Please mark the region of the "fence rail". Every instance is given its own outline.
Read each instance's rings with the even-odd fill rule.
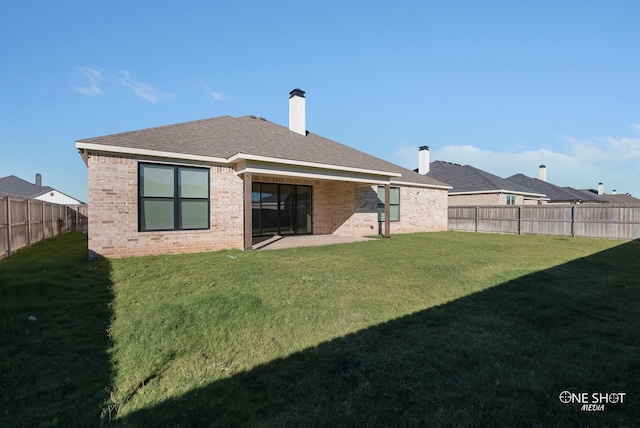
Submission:
[[[17,250],[34,243],[70,230],[77,230],[87,227],[87,207],[83,205],[60,205],[33,199],[27,199],[15,196],[0,195],[0,258],[7,257]]]
[[[449,206],[448,211],[449,230],[463,231],[572,236],[619,239],[640,239],[640,205],[586,205],[541,206],[537,205],[511,206]]]

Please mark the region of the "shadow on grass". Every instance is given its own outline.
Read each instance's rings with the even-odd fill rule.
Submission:
[[[637,309],[640,305],[640,242],[630,242],[591,256],[516,279],[479,293],[354,333],[255,368],[119,419],[123,426],[498,426],[552,427],[557,426],[638,426],[640,383],[640,339],[638,333]],[[574,393],[627,393],[622,402],[604,404],[604,411],[583,411],[578,403],[563,404],[558,397],[565,390]]]
[[[11,257],[0,262],[0,427],[99,426],[101,412],[108,398],[108,387],[111,382],[111,367],[108,355],[109,341],[107,332],[112,315],[109,305],[113,299],[110,277],[110,267],[107,260],[88,261],[86,239],[82,233],[74,232],[41,242],[29,248],[21,250]]]

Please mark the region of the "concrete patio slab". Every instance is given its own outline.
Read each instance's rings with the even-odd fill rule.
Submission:
[[[362,242],[376,239],[372,238],[360,237],[352,237],[332,235],[295,235],[293,236],[280,236],[269,239],[253,246],[253,249],[268,250],[301,247],[328,245],[346,243]]]

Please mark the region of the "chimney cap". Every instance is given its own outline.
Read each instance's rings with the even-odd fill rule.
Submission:
[[[419,148],[420,152],[422,150],[429,150],[429,146],[425,146],[427,145],[423,146],[420,146]]]
[[[290,94],[290,98],[294,96],[299,96],[303,98],[304,98],[305,91],[302,90],[298,88],[297,88],[288,93]]]
[[[546,168],[546,165],[543,164],[538,167],[540,168]]]

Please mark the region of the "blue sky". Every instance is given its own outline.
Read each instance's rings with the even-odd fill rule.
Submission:
[[[31,181],[40,172],[44,183],[77,198],[87,201],[87,170],[74,146],[79,139],[223,115],[255,115],[288,126],[288,92],[297,87],[306,91],[308,130],[412,169],[418,166],[418,146],[429,145],[432,159],[472,165],[503,177],[518,173],[537,177],[539,164],[546,164],[548,181],[563,186],[594,188],[602,181],[607,194],[614,189],[640,198],[640,2],[634,1],[343,1],[119,1],[36,1],[4,2],[0,9],[0,176],[15,175]]]

